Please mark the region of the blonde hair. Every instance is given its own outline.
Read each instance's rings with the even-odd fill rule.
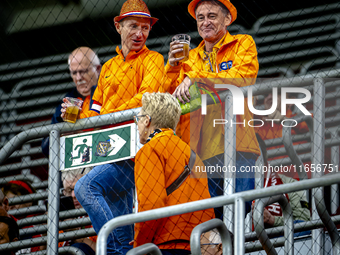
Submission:
[[[80,176],[84,176],[85,175],[91,171],[93,167],[87,167],[83,168],[79,168],[71,170],[65,171],[62,172],[62,180],[63,182],[67,181],[68,182],[72,182],[77,178]]]
[[[151,116],[151,123],[157,128],[170,128],[174,130],[178,123],[181,113],[181,109],[179,103],[176,98],[174,98],[171,94],[167,93],[162,93],[158,92],[150,93],[147,92],[143,94],[142,101],[142,113]]]

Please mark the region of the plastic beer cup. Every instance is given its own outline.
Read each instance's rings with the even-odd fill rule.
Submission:
[[[189,54],[190,42],[191,38],[189,35],[185,34],[178,34],[174,36],[173,35],[172,41],[179,41],[182,45],[183,43],[183,51],[175,53],[174,56],[175,58],[179,58],[184,56],[185,57],[181,60],[179,60],[179,62],[183,62],[188,60],[189,58]]]
[[[66,111],[63,120],[67,122],[74,123],[76,122],[77,118],[83,102],[84,101],[76,98],[66,97],[66,98],[68,102],[66,103],[67,105]]]

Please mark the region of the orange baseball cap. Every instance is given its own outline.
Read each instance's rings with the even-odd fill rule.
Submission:
[[[236,20],[237,16],[237,10],[233,4],[228,0],[217,0],[221,3],[228,9],[231,15],[232,19],[230,24]],[[188,11],[191,16],[195,19],[196,19],[195,11],[196,5],[202,0],[193,0],[189,3],[188,7]]]
[[[114,22],[118,22],[125,18],[130,17],[134,17],[147,18],[151,20],[151,26],[153,26],[158,20],[157,18],[151,17],[150,11],[149,10],[147,6],[143,0],[127,0],[123,5],[120,12],[120,15],[114,18]]]

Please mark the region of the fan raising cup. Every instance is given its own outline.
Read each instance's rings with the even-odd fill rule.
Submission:
[[[179,60],[179,62],[183,62],[188,60],[189,58],[189,54],[190,42],[191,38],[189,35],[185,34],[178,34],[174,36],[173,35],[172,41],[179,41],[182,45],[183,43],[183,51],[182,51],[175,53],[174,52],[174,57],[177,58],[184,57],[183,59]]]
[[[67,106],[64,118],[62,119],[67,122],[74,123],[76,122],[77,118],[83,102],[84,101],[76,98],[66,97],[67,101],[66,104]]]

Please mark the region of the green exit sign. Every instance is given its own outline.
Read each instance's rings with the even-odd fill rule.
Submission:
[[[83,167],[95,166],[96,165],[129,159],[134,157],[136,153],[136,143],[137,139],[136,124],[127,124],[127,125],[106,129],[61,137],[60,140],[60,170],[68,170]]]

